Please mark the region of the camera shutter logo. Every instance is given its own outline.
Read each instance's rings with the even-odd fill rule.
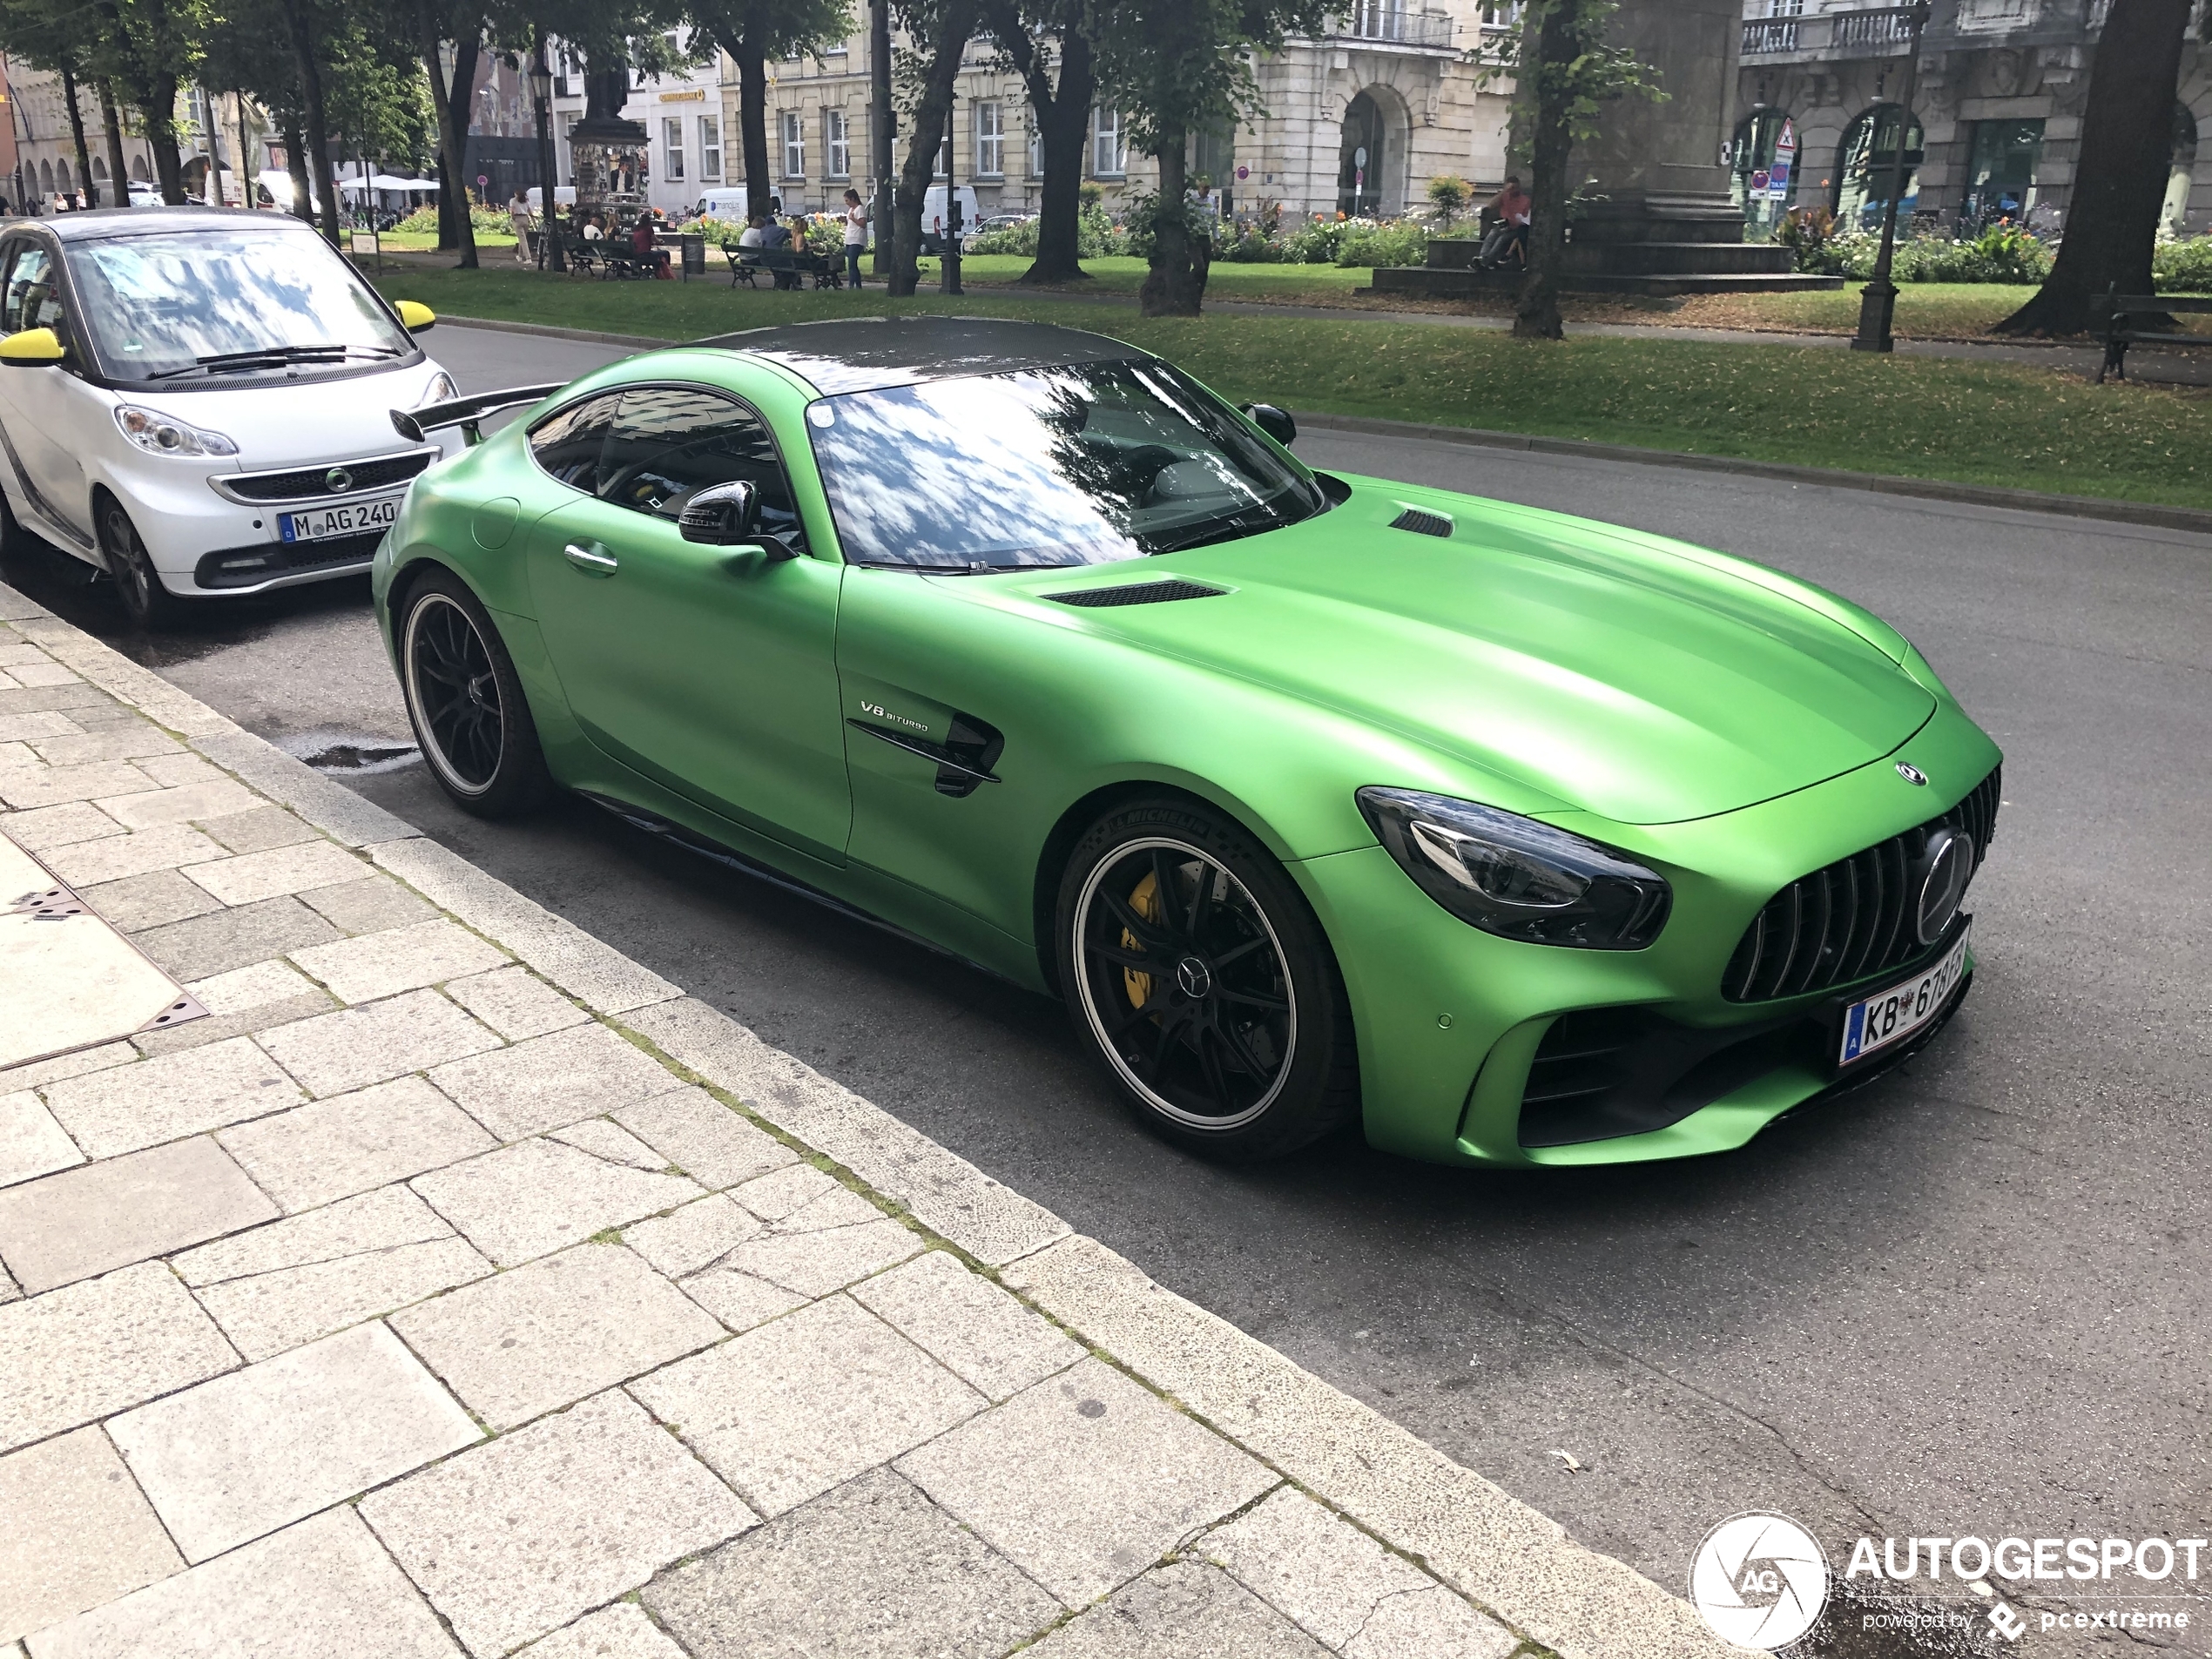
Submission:
[[[1692,1561],[1689,1597],[1716,1636],[1738,1646],[1771,1651],[1799,1640],[1817,1621],[1827,1600],[1830,1578],[1828,1563],[1817,1541],[1794,1521],[1774,1514],[1753,1513],[1735,1515],[1716,1526],[1702,1542]]]

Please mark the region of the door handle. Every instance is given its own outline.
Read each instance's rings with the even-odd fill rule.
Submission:
[[[574,566],[587,574],[602,577],[612,575],[618,568],[618,561],[597,546],[570,543],[563,549],[565,557]]]

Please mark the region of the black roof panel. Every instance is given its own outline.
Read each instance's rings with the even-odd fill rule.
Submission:
[[[986,318],[929,315],[843,319],[759,328],[692,341],[693,346],[744,352],[779,364],[828,395],[884,388],[943,378],[1001,373],[1056,365],[1143,359],[1150,354],[1097,334],[1052,325]]]

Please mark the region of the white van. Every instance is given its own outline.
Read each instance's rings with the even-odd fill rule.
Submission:
[[[111,577],[125,609],[142,625],[167,625],[188,597],[237,596],[365,571],[413,479],[446,454],[448,440],[400,437],[391,415],[456,398],[454,382],[414,338],[435,320],[424,307],[388,304],[312,227],[291,216],[239,209],[98,210],[8,225],[0,246],[0,544],[31,532]]]
[[[572,208],[576,201],[576,188],[572,185],[556,185],[555,190],[556,206]],[[542,186],[531,186],[524,195],[529,209],[534,214],[542,211]]]
[[[733,188],[716,188],[705,191],[693,211],[699,217],[741,223],[747,219],[747,190],[740,186]]]
[[[948,205],[947,186],[932,185],[926,191],[921,221],[921,253],[935,255],[942,253]],[[957,186],[962,241],[978,232],[981,216],[974,192],[971,186]]]

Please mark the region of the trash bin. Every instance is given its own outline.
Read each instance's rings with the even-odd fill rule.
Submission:
[[[680,265],[683,279],[686,281],[694,273],[704,275],[706,270],[705,257],[705,238],[702,233],[687,233],[680,234]]]

